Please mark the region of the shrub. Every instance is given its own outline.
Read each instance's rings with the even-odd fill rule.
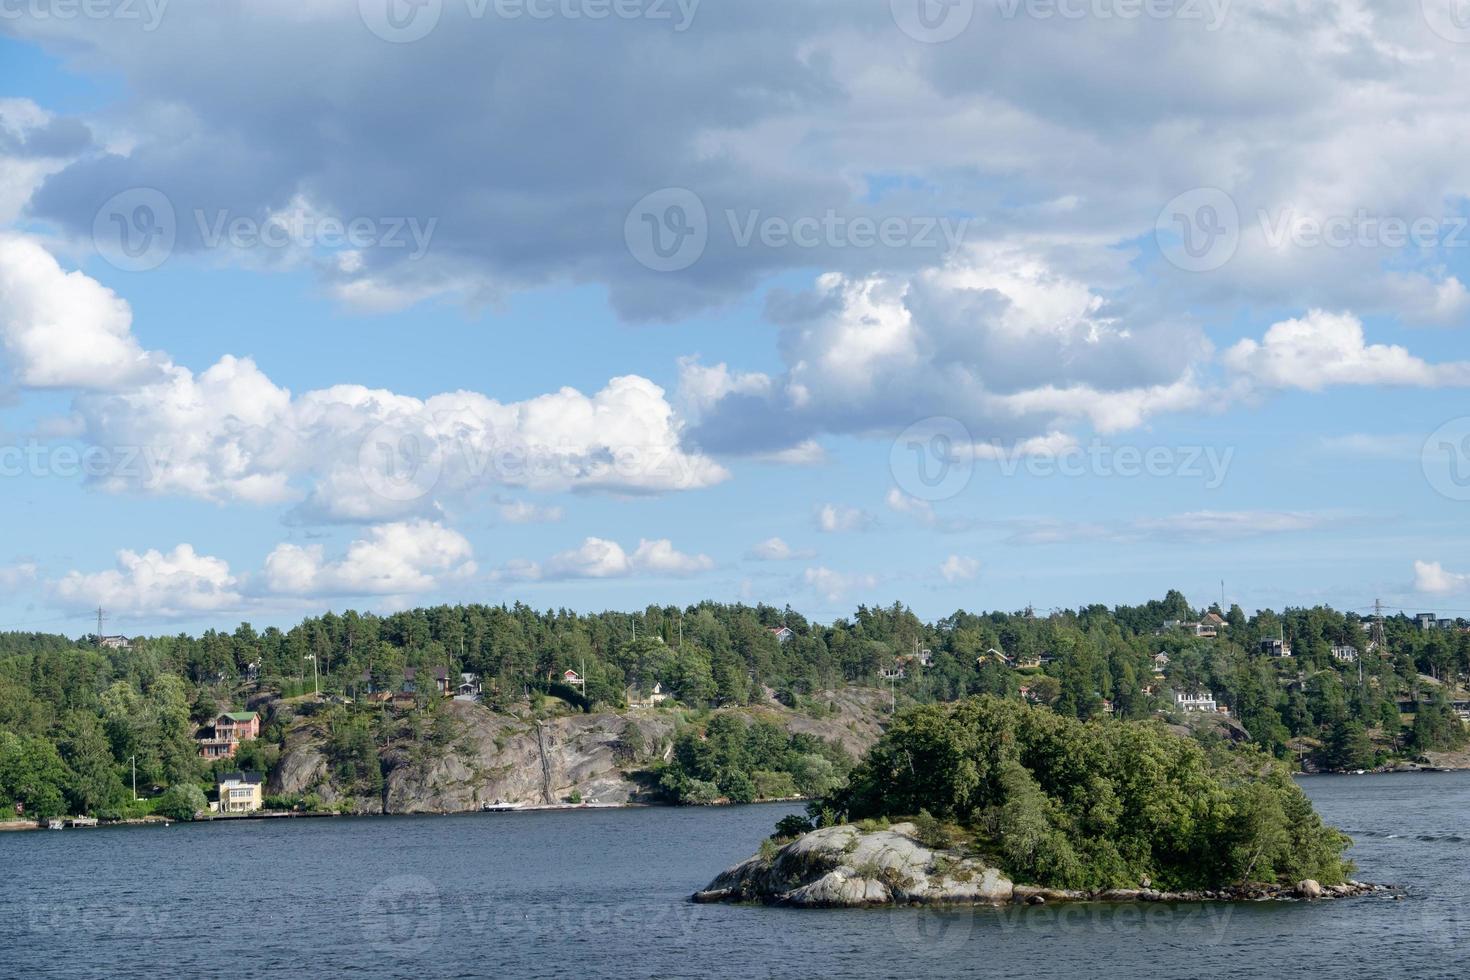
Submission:
[[[784,817],[776,824],[775,831],[771,836],[771,840],[785,840],[797,838],[815,829],[811,819],[797,814],[791,814]]]
[[[167,789],[154,803],[154,813],[158,814],[177,821],[190,821],[208,809],[208,803],[202,790],[195,784],[175,784]]]

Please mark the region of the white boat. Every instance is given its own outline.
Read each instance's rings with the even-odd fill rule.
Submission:
[[[497,799],[494,803],[486,803],[482,804],[482,811],[487,812],[505,812],[519,810],[526,805],[521,802],[508,803]]]

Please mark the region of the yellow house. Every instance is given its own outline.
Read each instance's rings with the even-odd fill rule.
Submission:
[[[246,813],[261,809],[263,805],[263,790],[261,773],[252,773],[235,772],[226,774],[221,778],[218,788],[219,804],[219,813]]]

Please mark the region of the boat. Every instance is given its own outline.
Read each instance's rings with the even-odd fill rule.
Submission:
[[[519,810],[526,805],[521,802],[516,802],[508,803],[501,800],[498,800],[493,803],[484,803],[481,808],[483,812],[505,812]]]

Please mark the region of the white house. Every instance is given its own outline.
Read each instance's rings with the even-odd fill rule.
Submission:
[[[768,631],[782,644],[785,644],[795,637],[794,631],[784,625],[776,628],[772,628]]]
[[[1212,692],[1208,691],[1190,692],[1175,692],[1175,708],[1185,712],[1217,712],[1218,706]]]
[[[1333,658],[1339,662],[1346,663],[1354,663],[1358,660],[1359,652],[1356,648],[1350,645],[1340,645],[1331,647],[1331,654]]]
[[[99,645],[105,649],[122,649],[126,650],[131,648],[131,642],[130,638],[120,635],[110,635],[99,637]]]

